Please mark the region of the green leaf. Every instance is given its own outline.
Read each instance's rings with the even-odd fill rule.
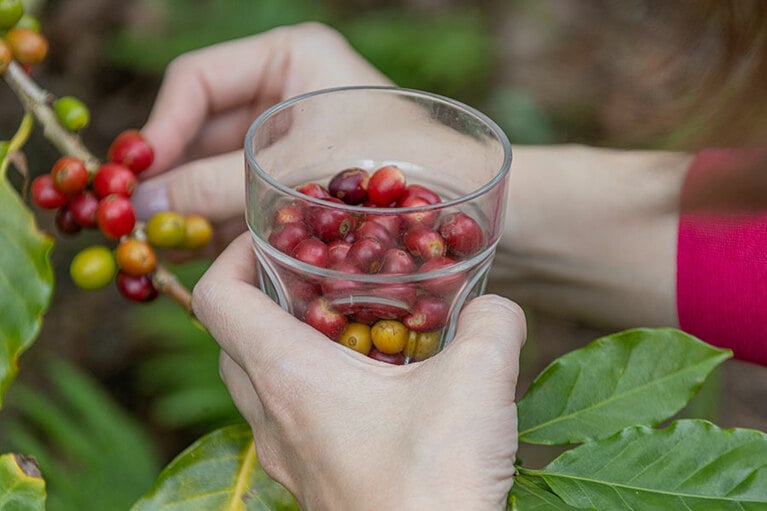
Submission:
[[[519,404],[519,440],[526,443],[549,444],[577,443],[607,437],[627,427],[638,425],[656,425],[672,416],[686,404],[699,388],[712,369],[731,356],[731,352],[715,348],[689,335],[675,329],[635,329],[601,338],[585,347],[565,355],[555,361],[537,377]]]
[[[564,453],[541,471],[532,471],[543,477],[556,494],[569,504],[579,507],[593,507],[598,510],[621,510],[664,511],[678,509],[692,511],[725,511],[730,510],[767,511],[767,435],[758,431],[742,429],[725,430],[703,420],[681,420],[662,430],[641,426],[627,429],[608,439],[588,443]]]
[[[133,507],[132,511],[182,510],[187,511],[245,510],[250,511],[298,511],[298,507],[291,494],[280,485],[268,477],[258,463],[251,430],[245,423],[220,429],[202,438],[183,452],[163,470],[153,489]]]
[[[45,484],[33,460],[14,454],[0,455],[0,509],[19,511],[41,511],[45,509]]]
[[[4,172],[0,174],[0,250],[0,407],[9,386],[18,373],[18,358],[33,342],[40,330],[42,315],[48,307],[53,287],[53,270],[48,256],[53,246],[52,239],[38,230],[31,212],[21,200],[16,191],[7,180]]]
[[[573,511],[577,509],[565,503],[555,494],[551,490],[541,478],[520,474],[515,477],[514,484],[509,495],[507,507],[507,511]]]

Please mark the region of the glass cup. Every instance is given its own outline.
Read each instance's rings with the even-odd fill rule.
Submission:
[[[400,365],[423,360],[441,350],[454,336],[458,314],[466,301],[483,293],[504,220],[512,146],[503,131],[489,117],[455,100],[429,93],[394,87],[355,86],[322,90],[292,98],[265,111],[250,127],[245,140],[246,176],[246,217],[257,257],[260,288],[285,309],[335,341],[378,360]]]

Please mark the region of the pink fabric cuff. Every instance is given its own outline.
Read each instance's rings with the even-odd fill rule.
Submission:
[[[682,191],[677,260],[677,300],[678,316],[681,328],[711,344],[732,349],[736,358],[767,365],[767,209],[711,207],[711,201],[705,202],[705,195],[734,188],[722,185],[754,178],[753,168],[767,155],[766,150],[705,150],[697,155],[688,172]],[[761,179],[767,181],[767,167],[762,166]]]

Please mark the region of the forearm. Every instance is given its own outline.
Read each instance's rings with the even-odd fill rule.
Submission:
[[[492,276],[492,289],[522,303],[560,316],[610,328],[638,326],[676,326],[676,250],[679,214],[679,197],[685,174],[692,159],[690,154],[655,151],[622,151],[573,146],[517,147],[513,152],[506,226]]]

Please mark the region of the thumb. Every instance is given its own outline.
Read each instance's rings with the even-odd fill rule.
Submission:
[[[519,370],[519,355],[526,338],[527,329],[523,310],[515,303],[505,298],[495,295],[485,295],[474,299],[465,306],[460,314],[454,339],[444,351],[444,356],[458,363],[468,363],[481,368],[487,373],[497,370],[512,377],[515,385]]]
[[[184,214],[199,214],[214,222],[218,222],[242,215],[245,207],[243,171],[244,167],[242,150],[240,150],[187,163],[140,183],[132,198],[137,217],[142,220],[146,220],[156,213],[162,211],[174,211]]]

